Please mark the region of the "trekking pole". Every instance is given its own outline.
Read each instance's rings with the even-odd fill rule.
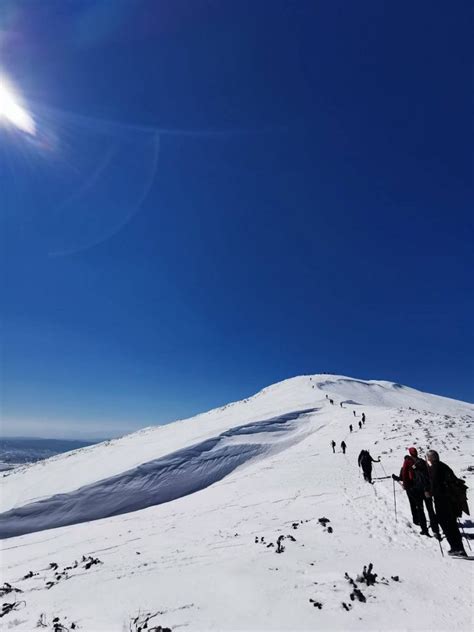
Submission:
[[[387,476],[386,472],[383,465],[381,461],[380,462],[380,463],[382,470],[384,474],[384,476]]]
[[[441,553],[442,557],[444,557],[444,553],[442,548],[441,539],[438,540]]]
[[[395,480],[392,479],[393,485],[394,506],[395,514],[395,521],[398,522],[397,515],[396,499],[395,484]]]
[[[463,524],[461,523],[459,519],[458,520],[458,525],[461,530],[465,540],[467,541],[468,546],[470,550],[472,550],[469,539],[466,534],[464,530]]]

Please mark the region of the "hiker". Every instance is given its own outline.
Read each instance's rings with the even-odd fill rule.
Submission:
[[[333,399],[329,399],[330,404],[332,404],[333,406],[334,402]]]
[[[433,506],[433,502],[429,493],[430,487],[429,473],[426,461],[419,457],[417,450],[415,447],[409,449],[410,456],[414,459],[413,472],[414,470],[414,489],[418,491],[423,497],[423,501],[426,507],[430,523],[430,528],[437,539],[440,539],[439,526],[438,521]]]
[[[410,447],[408,450],[409,454],[405,456],[399,478],[392,474],[392,478],[401,482],[403,488],[406,492],[409,502],[412,515],[412,519],[414,524],[421,527],[420,535],[429,535],[424,510],[424,504],[425,492],[429,491],[430,485],[427,469],[424,465],[422,459],[419,459],[416,447]],[[431,507],[426,506],[430,517],[430,523],[434,534],[439,533],[437,521],[431,503]]]
[[[360,430],[362,427],[362,422],[360,421],[358,422],[359,428]]]
[[[362,423],[365,424],[366,416],[365,418],[365,413],[362,413]]]
[[[328,394],[325,395],[326,399],[328,399]]]
[[[359,455],[358,460],[358,465],[362,468],[364,479],[368,482],[372,484],[372,480],[371,476],[372,472],[372,462],[380,462],[380,456],[378,460],[373,459],[368,450],[362,450]]]
[[[353,412],[354,418],[356,416],[356,412],[354,409]]]
[[[345,442],[343,440],[341,443],[341,448],[344,455],[346,451],[346,447],[347,447]]]
[[[400,483],[402,487],[407,494],[412,515],[412,521],[415,525],[419,526],[420,522],[418,516],[418,512],[416,508],[416,504],[412,498],[408,491],[410,484],[408,475],[405,475],[405,483],[403,480],[403,476],[404,470],[407,471],[412,467],[413,463],[413,459],[408,455],[406,455],[398,476],[396,474],[392,474],[392,479]]]
[[[340,407],[343,408],[343,403],[341,400],[340,405]]]
[[[461,516],[463,511],[469,515],[469,509],[467,504],[466,489],[464,482],[457,478],[449,466],[440,461],[438,453],[433,450],[429,450],[426,455],[430,484],[430,490],[426,493],[434,499],[436,514],[439,523],[451,548],[448,552],[449,555],[466,557],[466,552],[464,548],[460,531],[456,519]]]
[[[333,452],[334,454],[335,452],[336,442],[333,440],[331,441],[331,445]]]
[[[349,425],[350,432],[354,431],[353,430],[353,426],[351,425],[353,424]]]

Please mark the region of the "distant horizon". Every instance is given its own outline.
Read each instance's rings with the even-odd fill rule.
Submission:
[[[0,441],[5,439],[13,441],[17,440],[20,441],[50,441],[70,443],[88,444],[92,445],[96,443],[99,443],[110,440],[110,438],[103,438],[98,440],[94,440],[73,438],[54,437],[32,436],[20,436],[22,435],[13,436],[0,434]]]

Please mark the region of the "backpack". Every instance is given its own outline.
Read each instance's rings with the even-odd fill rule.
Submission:
[[[430,482],[428,470],[427,466],[424,460],[418,457],[417,457],[411,469],[413,476],[413,488],[422,493],[430,489]]]
[[[457,518],[461,517],[463,512],[470,515],[467,499],[467,490],[468,488],[464,480],[454,477],[453,479],[449,479],[446,484],[447,491],[449,495]]]

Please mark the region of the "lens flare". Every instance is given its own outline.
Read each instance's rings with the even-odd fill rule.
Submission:
[[[32,117],[22,105],[19,97],[9,83],[4,77],[0,76],[0,123],[6,123],[31,136],[36,136],[36,128],[35,123]]]

